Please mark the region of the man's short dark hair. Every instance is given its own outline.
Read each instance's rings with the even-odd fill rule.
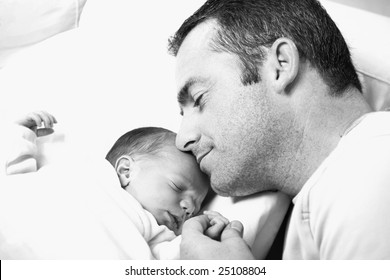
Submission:
[[[213,50],[220,52],[229,52],[237,55],[242,63],[242,75],[241,79],[244,85],[256,83],[261,80],[257,67],[262,64],[265,57],[265,48],[269,48],[278,38],[285,37],[291,39],[296,45],[301,59],[305,59],[313,65],[330,88],[333,95],[338,95],[352,87],[362,90],[347,44],[336,25],[318,1],[314,0],[209,0],[204,5],[185,21],[176,33],[169,40],[168,48],[170,53],[176,57],[182,43],[191,30],[201,23],[210,20],[215,20],[218,24],[217,34],[212,43]]]
[[[130,131],[121,136],[115,143],[106,156],[106,159],[115,167],[117,159],[124,155],[127,155],[133,157],[148,155],[157,155],[162,149],[168,145],[175,145],[175,140],[176,134],[169,130],[163,128],[155,127],[142,127]]]

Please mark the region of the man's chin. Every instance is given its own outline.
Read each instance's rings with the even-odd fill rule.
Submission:
[[[232,191],[228,189],[228,190],[220,186],[217,186],[211,183],[211,187],[215,193],[219,195],[219,196],[228,197],[234,196],[234,194],[232,194]]]
[[[253,190],[245,189],[238,187],[234,187],[226,188],[226,186],[222,186],[211,184],[211,186],[214,192],[220,196],[227,197],[243,197],[251,195],[258,192],[259,191]]]

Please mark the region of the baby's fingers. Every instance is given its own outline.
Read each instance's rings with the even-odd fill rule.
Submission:
[[[204,214],[209,218],[210,222],[211,225],[215,224],[216,219],[222,220],[220,221],[224,223],[227,225],[229,222],[230,221],[219,213],[220,212],[213,211],[207,210],[209,211],[204,211],[203,214]]]
[[[32,129],[41,125],[42,120],[40,116],[35,112],[34,112],[27,114],[24,118],[16,122],[17,123],[20,125],[22,125]]]
[[[57,121],[55,117],[45,111],[37,111],[28,114],[24,117],[17,121],[15,123],[28,128],[35,132],[38,137],[48,135],[54,132],[53,127],[53,125],[58,122]]]
[[[205,232],[205,236],[206,235],[211,238],[215,240],[220,240],[220,237],[221,233],[226,226],[226,224],[220,220],[214,220],[214,222],[212,226],[208,228]]]
[[[205,234],[211,238],[217,240],[221,239],[220,238],[221,233],[226,226],[229,222],[229,220],[221,215],[220,213],[213,211],[204,211],[204,213],[208,218],[210,222],[209,222],[211,226],[205,231]]]
[[[45,128],[49,128],[53,127],[54,123],[56,123],[57,122],[54,116],[50,114],[45,111],[38,111],[40,112],[36,112],[36,113],[39,117],[41,120],[38,126],[40,126],[42,123],[42,121]]]

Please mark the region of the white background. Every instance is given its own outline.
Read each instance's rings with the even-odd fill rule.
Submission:
[[[79,28],[54,37],[19,55],[5,68],[0,71],[0,122],[8,122],[27,112],[39,109],[43,109],[53,113],[58,119],[58,131],[65,133],[68,141],[102,156],[122,133],[139,126],[161,126],[177,131],[180,123],[179,110],[176,101],[176,90],[174,80],[174,58],[167,54],[167,40],[187,17],[205,1],[199,0],[132,1],[128,0],[89,0],[84,9]],[[313,279],[308,276],[315,274],[315,279],[327,279],[339,276],[346,276],[381,279],[377,276],[388,277],[387,262],[368,263],[344,262],[302,262],[266,263],[271,269],[263,279]],[[40,279],[69,279],[70,275],[79,280],[74,269],[80,266],[85,267],[81,274],[84,278],[105,279],[100,272],[106,268],[112,279],[129,279],[123,275],[123,267],[127,267],[128,263],[74,263],[69,268],[69,263],[37,262],[18,263],[8,262],[11,272],[6,279],[39,279],[38,274],[47,276]],[[213,265],[212,262],[202,261],[199,266]],[[220,266],[226,262],[213,263]],[[337,269],[342,269],[343,273],[338,274]],[[118,277],[112,277],[116,272]]]
[[[79,28],[60,34],[24,51],[13,57],[5,68],[0,70],[0,114],[1,122],[10,122],[27,113],[36,110],[47,110],[58,118],[57,133],[65,134],[67,142],[83,151],[92,152],[103,157],[117,138],[124,133],[139,126],[161,126],[177,132],[180,122],[179,108],[176,101],[176,91],[174,77],[174,58],[167,53],[168,38],[176,31],[185,18],[194,12],[204,1],[188,1],[170,0],[166,1],[90,0],[86,5],[82,14]]]

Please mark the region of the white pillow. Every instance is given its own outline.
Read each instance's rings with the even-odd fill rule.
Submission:
[[[388,17],[352,7],[328,1],[322,0],[321,2],[337,25],[349,45],[354,63],[363,85],[363,91],[364,95],[374,110],[382,110],[390,107],[390,38],[389,34],[390,28],[390,17]]]
[[[77,27],[82,10],[87,0],[35,0],[31,1],[23,0],[0,0],[0,69],[9,55],[22,48],[32,45],[59,33]]]
[[[205,205],[204,210],[213,210],[218,212],[230,220],[239,220],[244,226],[243,238],[249,246],[256,259],[265,259],[272,245],[289,207],[291,199],[285,194],[278,192],[264,192],[241,198],[224,197],[216,195]]]

